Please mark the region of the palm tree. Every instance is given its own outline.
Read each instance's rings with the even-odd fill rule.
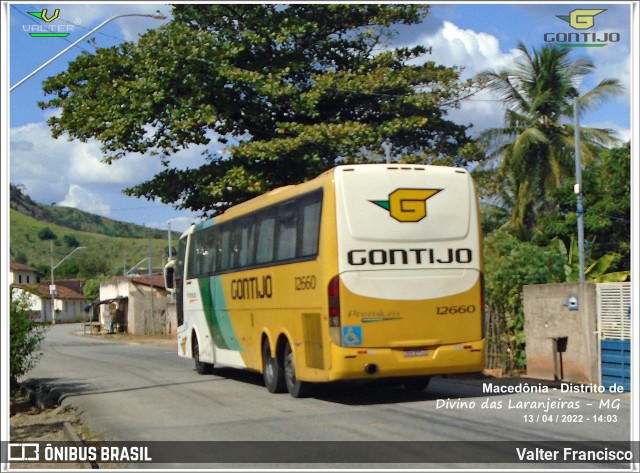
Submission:
[[[490,158],[500,159],[497,176],[504,188],[506,201],[511,207],[510,225],[517,230],[522,239],[528,239],[535,224],[536,215],[544,210],[547,191],[561,185],[563,178],[570,177],[575,169],[574,156],[573,98],[577,93],[577,87],[581,77],[593,72],[595,66],[588,60],[571,61],[569,57],[570,49],[549,45],[531,53],[521,42],[518,47],[522,55],[514,67],[499,72],[485,71],[478,78],[490,89],[500,94],[505,104],[505,127],[486,130],[479,138],[487,144],[490,151]],[[582,163],[587,164],[597,156],[597,151],[617,142],[611,130],[580,127]],[[581,96],[578,101],[581,112],[622,91],[619,81],[612,79],[603,79],[595,88]]]

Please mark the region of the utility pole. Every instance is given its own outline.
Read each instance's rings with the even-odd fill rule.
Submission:
[[[392,144],[389,140],[385,139],[381,145],[384,151],[385,151],[386,163],[389,164],[391,163],[391,156]]]
[[[150,313],[151,332],[154,333],[155,331],[154,305],[154,290],[152,270],[152,239],[153,229],[149,228],[149,245],[148,268],[149,281],[150,295],[150,307],[151,315]]]
[[[80,250],[86,249],[86,247],[77,247],[70,253],[54,266],[53,261],[53,240],[51,240],[50,251],[50,257],[51,273],[50,271],[51,278],[51,282],[49,287],[51,298],[52,324],[55,324],[55,301],[57,293],[54,278],[54,270],[64,261],[77,251]]]
[[[575,169],[576,183],[574,187],[574,192],[576,195],[576,204],[577,224],[578,238],[579,260],[579,269],[580,283],[585,283],[585,277],[584,244],[584,214],[582,188],[581,160],[580,137],[579,116],[578,93],[574,88],[573,100],[574,110],[574,130],[575,152]]]

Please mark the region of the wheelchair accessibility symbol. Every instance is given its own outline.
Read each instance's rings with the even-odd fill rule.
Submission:
[[[342,326],[342,342],[343,346],[362,346],[362,326]]]

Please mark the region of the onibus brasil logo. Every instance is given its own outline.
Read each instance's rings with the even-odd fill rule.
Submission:
[[[36,24],[23,25],[23,31],[28,32],[31,37],[67,37],[70,33],[74,31],[74,26],[66,24],[54,24],[53,21],[59,17],[60,10],[56,9],[52,12],[47,9],[43,9],[40,11],[27,13],[45,23],[43,24],[40,23]]]
[[[427,200],[435,195],[443,189],[427,189],[399,188],[389,194],[388,200],[371,200],[370,202],[388,211],[391,217],[400,222],[417,222],[423,219],[427,216]]]
[[[606,46],[610,43],[620,42],[620,33],[616,32],[602,32],[584,31],[595,27],[595,17],[606,11],[606,9],[576,9],[571,11],[568,15],[555,15],[570,25],[575,30],[580,32],[568,32],[544,33],[544,41],[548,43],[553,43],[561,47],[569,47],[573,48],[580,47],[602,47]]]

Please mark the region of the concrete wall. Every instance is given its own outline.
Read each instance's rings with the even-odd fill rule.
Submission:
[[[144,285],[131,283],[129,293],[129,332],[135,334],[150,334],[161,335],[165,334],[167,304],[168,300],[165,290],[159,289],[156,287],[152,288]],[[153,316],[151,313],[151,307],[153,304]],[[153,296],[153,303],[150,301]]]
[[[540,379],[562,379],[567,382],[598,383],[598,363],[596,330],[597,316],[596,285],[592,283],[562,284],[528,285],[523,287],[523,305],[525,321],[527,376]],[[558,337],[568,337],[566,351],[560,355],[554,349],[554,339]],[[577,300],[577,310],[570,309],[569,299],[573,295]]]

